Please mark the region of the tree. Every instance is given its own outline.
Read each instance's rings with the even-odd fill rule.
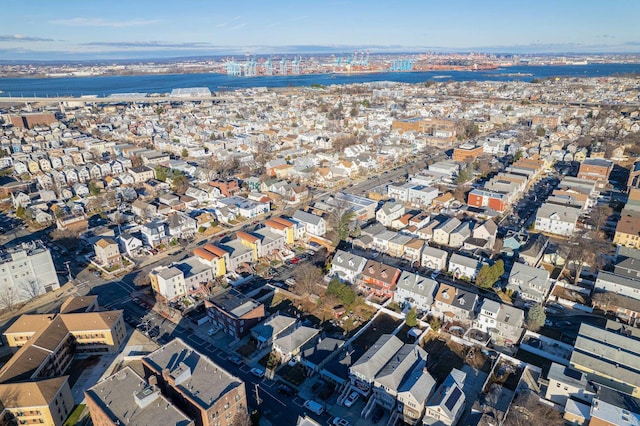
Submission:
[[[595,226],[595,231],[599,231],[613,213],[613,209],[607,205],[597,205],[593,207],[589,215]]]
[[[545,404],[540,403],[540,398],[536,395],[527,391],[517,396],[510,409],[504,423],[505,426],[529,426],[537,424],[548,426],[564,426],[565,422],[561,413],[552,407]]]
[[[440,330],[441,326],[441,325],[440,321],[436,318],[435,318],[431,320],[429,324],[432,331],[437,332]]]
[[[30,299],[32,299],[42,294],[42,289],[37,280],[33,279],[29,279],[23,289],[22,289],[25,295]]]
[[[0,293],[0,306],[1,306],[11,312],[15,310],[18,299],[16,293],[15,288],[11,287],[5,287]]]
[[[321,282],[323,278],[323,274],[321,269],[310,264],[306,263],[297,268],[293,275],[295,282],[296,280],[295,288],[296,292],[301,295],[310,294],[316,294],[317,284]]]
[[[73,249],[78,248],[80,244],[79,233],[69,230],[64,230],[56,229],[50,233],[50,237],[58,244],[68,249]]]
[[[546,319],[546,315],[542,304],[539,303],[532,306],[529,310],[527,314],[526,321],[527,326],[530,330],[535,331],[539,330],[544,324]]]
[[[20,219],[24,219],[25,217],[25,210],[23,206],[22,205],[18,205],[18,206],[16,209],[16,217],[18,217]]]
[[[167,174],[168,170],[167,168],[163,166],[157,165],[154,169],[156,179],[162,182],[165,182],[167,178]]]
[[[577,233],[570,239],[562,244],[559,248],[560,253],[566,260],[568,266],[567,270],[573,273],[573,282],[577,285],[584,266],[592,264],[596,259],[598,254],[605,252],[607,243],[598,239],[590,238],[585,238],[585,233]]]
[[[502,260],[497,260],[493,265],[489,266],[485,264],[481,268],[476,277],[475,282],[478,287],[485,288],[489,288],[493,286],[500,278],[504,273],[504,264]]]
[[[95,180],[91,180],[88,185],[89,190],[91,194],[92,195],[96,196],[97,195],[101,192],[102,188],[100,188],[100,187]]]
[[[187,158],[189,155],[189,151],[185,148],[183,148],[181,152],[181,157],[183,158]]]
[[[189,181],[188,179],[185,175],[181,174],[172,178],[172,189],[176,192],[180,194],[184,194],[189,187]]]
[[[133,283],[137,286],[145,286],[150,285],[150,279],[149,274],[143,271],[140,271],[135,277],[133,281]]]
[[[415,307],[413,307],[407,312],[405,320],[406,324],[406,325],[410,327],[414,327],[418,325],[417,312]]]
[[[518,161],[520,159],[523,157],[523,153],[522,150],[518,150],[514,156],[514,162]]]
[[[341,303],[347,306],[355,302],[356,298],[356,294],[354,290],[348,285],[340,282],[338,279],[335,278],[330,281],[326,291],[326,295],[331,296],[336,296]]]
[[[349,236],[351,227],[351,223],[355,218],[355,214],[348,204],[343,200],[338,200],[334,205],[335,207],[328,220],[329,225],[332,229],[331,237],[332,241],[336,244],[347,239]]]
[[[463,185],[459,184],[460,185],[456,185],[456,186],[453,193],[454,198],[458,201],[465,203],[467,199],[467,189],[468,188]]]
[[[248,412],[247,408],[243,406],[240,406],[238,411],[235,415],[231,424],[235,426],[252,426],[253,424],[252,419]]]
[[[546,130],[545,128],[541,126],[536,129],[536,136],[541,137],[547,136],[546,135]]]

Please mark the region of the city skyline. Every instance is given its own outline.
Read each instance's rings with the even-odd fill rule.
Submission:
[[[332,53],[366,49],[372,52],[423,52],[550,53],[638,53],[640,43],[634,19],[640,12],[640,2],[627,0],[610,3],[592,1],[538,2],[471,1],[439,2],[404,1],[399,4],[381,1],[336,1],[311,3],[284,1],[260,2],[254,1],[244,2],[242,8],[228,2],[191,1],[187,5],[161,1],[117,2],[20,2],[11,4],[10,15],[0,31],[0,60],[18,60],[167,58],[185,56],[297,53]]]

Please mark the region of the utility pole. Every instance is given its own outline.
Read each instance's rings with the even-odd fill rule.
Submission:
[[[68,275],[68,281],[72,281],[73,280],[72,275],[71,273],[69,263],[70,265],[70,261],[65,261],[64,263],[67,269]]]
[[[258,383],[254,383],[256,398],[256,402],[258,406],[260,406],[262,401],[261,400],[259,396],[258,390],[259,392],[259,387]]]

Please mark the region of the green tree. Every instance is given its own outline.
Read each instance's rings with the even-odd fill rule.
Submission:
[[[189,151],[185,148],[183,148],[181,152],[181,157],[183,158],[187,158],[189,155]]]
[[[411,327],[415,327],[418,323],[417,312],[414,306],[407,312],[405,320],[407,326]]]
[[[18,206],[16,209],[16,217],[21,218],[19,219],[24,219],[25,215],[25,210],[23,206],[22,205],[18,205]]]
[[[490,266],[486,265],[486,264],[482,266],[476,277],[475,282],[478,287],[485,288],[489,288],[493,286],[500,278],[504,273],[504,264],[502,260],[499,260]]]
[[[6,150],[1,148],[0,149],[0,158],[6,157],[8,154]]]
[[[546,315],[542,304],[534,304],[529,310],[527,314],[526,321],[527,326],[530,330],[535,331],[539,330],[544,324],[546,319]]]
[[[156,179],[162,182],[165,182],[167,178],[167,174],[168,170],[165,166],[156,165],[154,169]]]
[[[181,194],[185,193],[189,186],[189,182],[188,178],[184,175],[183,174],[179,174],[179,175],[172,177],[172,189],[177,192]]]
[[[518,150],[514,156],[514,162],[517,161],[522,158],[523,155],[522,150]]]
[[[439,320],[435,318],[431,320],[429,324],[431,329],[435,332],[437,332],[440,330],[441,326],[441,324]]]
[[[545,127],[538,127],[536,130],[536,136],[540,137],[544,137],[546,134],[546,129],[543,128]]]
[[[334,278],[330,282],[327,288],[326,293],[328,295],[335,295],[340,301],[342,303],[347,306],[352,304],[356,301],[356,296],[355,292],[349,285],[341,283],[338,279]]]
[[[92,181],[89,182],[88,187],[91,194],[91,195],[95,196],[99,194],[101,192],[101,188],[97,185],[97,182],[92,180]]]

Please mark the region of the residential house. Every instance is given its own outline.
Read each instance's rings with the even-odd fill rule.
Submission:
[[[594,158],[586,158],[580,165],[577,178],[583,180],[597,181],[597,188],[604,188],[608,182],[609,177],[613,169],[614,164],[613,161],[609,160]]]
[[[488,220],[483,223],[475,227],[472,234],[473,238],[484,240],[486,240],[488,244],[488,248],[493,249],[495,242],[497,234],[498,228],[497,224],[492,220]]]
[[[539,231],[567,237],[572,236],[575,230],[577,221],[581,213],[581,209],[547,203],[543,203],[536,213],[535,229]]]
[[[379,297],[392,297],[395,289],[395,286],[400,275],[400,270],[398,269],[373,260],[368,260],[358,282],[360,289],[368,293],[372,293]]]
[[[524,330],[524,312],[520,309],[488,299],[483,299],[477,318],[474,321],[474,327],[490,335],[492,342],[499,346],[510,346],[518,343]]]
[[[453,252],[449,261],[448,268],[448,272],[452,273],[454,277],[458,279],[463,278],[474,280],[478,272],[482,265],[477,259],[465,256]]]
[[[443,245],[449,245],[450,234],[461,225],[461,221],[454,217],[448,219],[444,222],[437,226],[433,230],[433,242]]]
[[[283,315],[278,312],[251,329],[251,336],[257,341],[259,349],[270,347],[275,339],[279,338],[282,335],[291,331],[295,328],[297,320],[294,318]]]
[[[476,306],[478,302],[478,295],[474,293],[459,289],[447,284],[441,283],[435,297],[435,301],[432,306],[431,313],[435,316],[446,322],[451,322],[456,321],[468,325],[474,319]]]
[[[423,425],[436,426],[455,426],[464,412],[465,407],[466,397],[463,391],[466,378],[466,373],[454,368],[444,381],[430,398],[426,404],[423,420]]]
[[[415,308],[419,311],[426,312],[431,308],[438,285],[436,281],[411,272],[403,271],[398,280],[394,294],[394,301],[402,306],[407,305]]]
[[[140,239],[126,232],[122,232],[119,236],[118,239],[121,250],[128,254],[126,255],[132,256],[135,251],[139,248],[142,247],[143,243]]]
[[[383,205],[376,213],[376,220],[385,226],[390,227],[393,221],[401,217],[405,212],[405,208],[402,202],[397,201],[395,202],[388,202]]]
[[[533,301],[537,303],[543,303],[546,299],[551,289],[551,283],[549,279],[550,275],[548,271],[542,268],[538,268],[516,262],[514,263],[508,279],[507,290],[511,290],[517,298],[527,301]]]
[[[310,327],[300,325],[282,333],[277,337],[273,339],[273,348],[280,356],[282,361],[286,362],[292,359],[300,360],[300,354],[305,348],[314,346],[319,337],[320,330]]]
[[[299,210],[296,210],[292,218],[303,225],[307,234],[314,236],[321,237],[325,235],[326,231],[326,223],[325,219],[319,216]]]
[[[450,233],[449,238],[449,247],[460,247],[472,236],[471,223],[469,222],[462,222],[459,226]]]
[[[414,238],[410,236],[398,233],[390,240],[388,242],[387,254],[399,258],[404,257],[406,244],[408,244]]]
[[[526,244],[520,248],[519,257],[527,264],[536,268],[540,263],[549,244],[549,238],[542,234],[531,234]]]
[[[592,402],[597,390],[594,386],[590,384],[585,372],[579,371],[570,367],[553,362],[549,368],[547,375],[548,385],[544,397],[561,407],[565,407],[568,400],[572,399],[590,404]]]
[[[603,270],[599,271],[595,283],[594,288],[596,292],[610,292],[635,299],[640,301],[640,277],[635,278],[626,274],[619,274],[624,271],[618,268],[617,273],[613,273]]]
[[[155,220],[154,221],[141,225],[141,236],[144,243],[149,246],[154,248],[160,245],[168,242],[168,236],[166,230],[165,223]]]
[[[358,276],[364,270],[367,259],[363,257],[341,250],[337,250],[331,262],[330,276],[337,276],[342,281],[351,283],[355,283]]]
[[[405,244],[404,247],[404,253],[403,258],[411,262],[412,264],[416,262],[419,264],[421,263],[423,249],[426,244],[423,240],[417,238],[413,238]]]
[[[421,266],[437,271],[443,270],[447,268],[447,261],[448,253],[444,250],[425,245],[422,252],[421,262]]]
[[[94,245],[94,249],[98,262],[102,267],[111,268],[122,264],[122,257],[119,250],[118,244],[112,238],[100,238]]]
[[[141,166],[137,167],[132,167],[128,169],[128,173],[132,176],[135,184],[141,184],[147,181],[155,178],[155,173],[153,169],[145,166]]]
[[[187,290],[184,273],[177,266],[157,266],[149,274],[151,283],[151,287],[156,295],[161,297],[170,302],[175,301],[187,295]]]

